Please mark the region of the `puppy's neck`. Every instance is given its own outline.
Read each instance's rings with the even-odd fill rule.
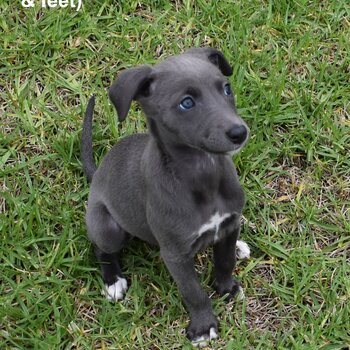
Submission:
[[[209,184],[217,183],[220,177],[220,166],[222,155],[211,154],[203,150],[197,149],[193,147],[181,144],[176,144],[168,142],[164,142],[160,139],[156,138],[151,135],[150,144],[152,150],[151,153],[159,160],[158,162],[159,166],[163,168],[166,173],[170,174],[174,179],[188,184],[192,188],[201,188],[206,186]]]

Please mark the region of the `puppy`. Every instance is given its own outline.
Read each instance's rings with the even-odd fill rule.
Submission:
[[[231,276],[236,262],[236,247],[241,257],[249,257],[249,247],[242,241],[238,241],[240,226],[240,218],[245,199],[231,156],[240,151],[247,141],[249,132],[247,125],[238,115],[232,90],[227,79],[232,73],[231,67],[221,52],[211,48],[197,48],[167,59],[154,66],[144,65],[123,71],[110,88],[109,96],[117,111],[120,123],[126,118],[133,99],[139,102],[146,116],[149,132],[127,136],[117,143],[104,158],[97,170],[93,159],[92,144],[92,117],[95,102],[93,96],[89,101],[83,126],[82,145],[82,159],[85,172],[91,184],[86,217],[88,236],[94,246],[97,259],[100,263],[108,300],[122,299],[127,289],[127,282],[122,273],[120,265],[120,253],[129,236],[134,236],[159,247],[161,256],[177,285],[190,316],[190,323],[187,329],[187,336],[198,346],[204,345],[206,341],[217,337],[217,322],[208,297],[201,287],[195,272],[194,261],[195,254],[213,244],[214,258],[214,284],[218,294],[233,298],[240,290],[240,284]]]

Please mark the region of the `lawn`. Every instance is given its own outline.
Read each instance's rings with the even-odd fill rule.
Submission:
[[[83,114],[89,96],[94,93],[97,101],[94,123],[94,142],[96,161],[100,161],[113,144],[122,136],[146,130],[145,118],[135,104],[125,123],[119,126],[106,92],[119,70],[144,63],[151,64],[193,46],[211,46],[222,50],[232,65],[234,73],[230,80],[235,93],[239,112],[251,129],[250,141],[242,152],[234,158],[247,199],[243,215],[242,237],[252,247],[252,258],[238,263],[235,273],[245,289],[246,300],[226,303],[212,291],[210,275],[213,269],[210,249],[198,255],[197,268],[201,279],[211,297],[214,309],[219,318],[220,339],[210,345],[210,349],[274,349],[337,350],[350,348],[350,55],[350,9],[346,0],[332,1],[257,1],[153,0],[142,1],[83,0],[82,9],[64,8],[42,9],[38,0],[33,8],[23,8],[20,1],[2,0],[0,6],[0,221],[1,240],[0,349],[192,349],[183,333],[189,320],[175,286],[156,250],[136,240],[126,249],[123,259],[126,277],[131,284],[124,301],[113,305],[101,295],[102,281],[86,233],[84,215],[89,188],[80,163],[80,140]]]

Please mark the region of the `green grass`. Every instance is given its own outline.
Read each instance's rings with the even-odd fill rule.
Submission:
[[[209,284],[212,267],[209,250],[201,254],[197,263],[200,276],[210,295],[220,323],[220,340],[212,344],[212,349],[285,349],[330,350],[350,348],[350,109],[349,8],[346,0],[334,1],[189,1],[135,1],[84,0],[83,10],[62,9],[40,10],[39,1],[34,9],[22,9],[19,1],[3,0],[0,6],[0,143],[0,226],[1,232],[0,349],[191,349],[190,344],[181,332],[187,326],[188,318],[174,284],[156,250],[140,242],[134,242],[127,248],[124,258],[125,273],[131,285],[125,300],[117,304],[108,303],[100,293],[102,281],[86,235],[84,215],[89,188],[80,168],[79,153],[82,117],[88,97],[94,92],[97,97],[94,132],[97,162],[121,136],[145,130],[145,121],[139,109],[134,107],[125,124],[118,128],[114,112],[105,91],[120,69],[144,63],[150,64],[192,46],[213,46],[222,50],[233,65],[234,74],[231,80],[240,113],[252,129],[250,142],[235,160],[247,197],[242,235],[252,248],[254,256],[248,261],[239,262],[235,272],[245,288],[246,301],[226,304],[214,294]]]

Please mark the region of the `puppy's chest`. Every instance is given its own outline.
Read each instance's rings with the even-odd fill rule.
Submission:
[[[196,252],[205,248],[210,244],[215,243],[231,233],[239,227],[239,222],[240,214],[235,212],[231,213],[227,212],[221,213],[217,210],[209,219],[202,223],[197,230],[192,233],[191,240],[192,241],[191,246],[192,250]]]
[[[219,178],[211,183],[212,187],[208,186],[204,190],[198,186],[192,188],[192,192],[193,202],[195,206],[193,213],[197,212],[196,218],[193,218],[196,223],[191,232],[190,237],[192,251],[196,252],[205,248],[209,245],[217,242],[238,228],[240,223],[240,215],[244,202],[244,195],[241,187],[238,182],[232,181],[232,179],[221,179]]]
[[[238,218],[238,213],[225,213],[221,214],[217,212],[211,216],[208,221],[201,225],[197,232],[195,232],[198,238],[204,235],[213,235],[214,242],[220,239],[223,234],[225,234],[225,231],[232,229],[234,225]]]

